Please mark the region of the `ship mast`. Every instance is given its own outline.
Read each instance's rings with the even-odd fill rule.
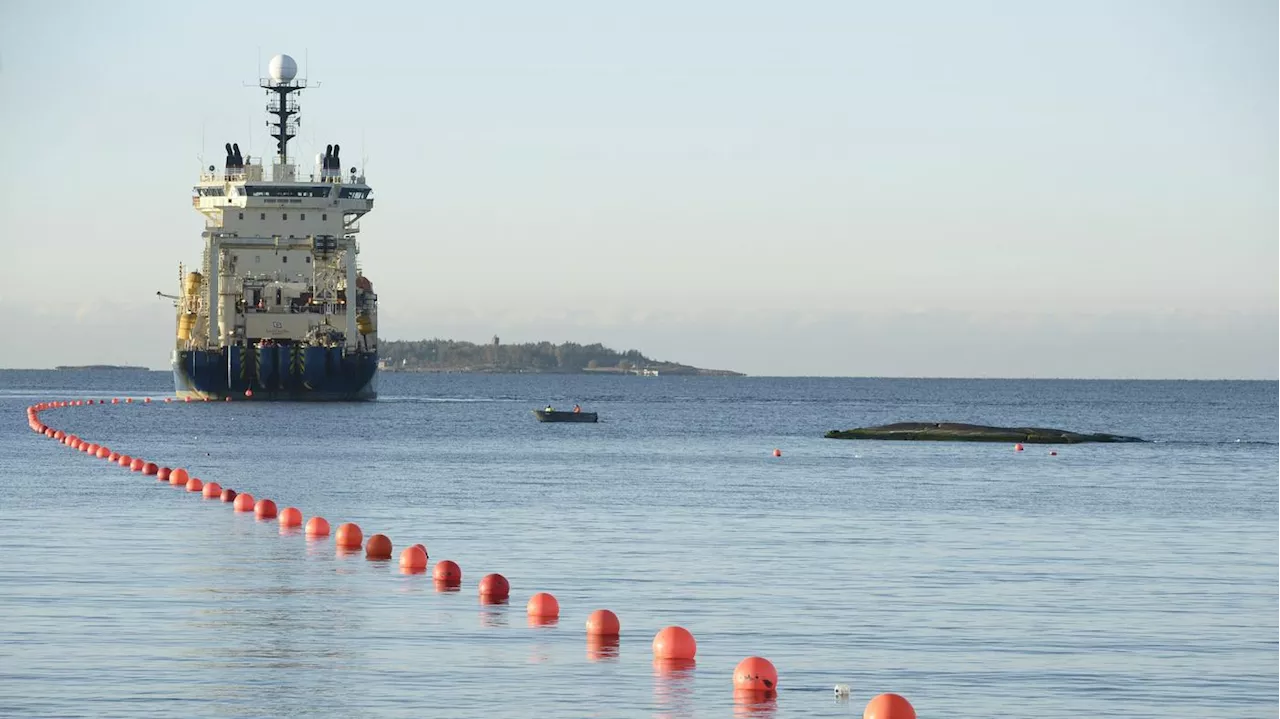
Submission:
[[[270,77],[260,79],[259,85],[265,90],[270,97],[266,108],[268,113],[275,116],[275,122],[268,121],[268,126],[273,129],[271,136],[277,140],[277,160],[276,164],[283,167],[288,165],[287,146],[288,141],[296,136],[299,120],[293,118],[300,111],[296,98],[290,95],[306,88],[307,84],[305,79],[296,79],[297,67],[293,59],[284,54],[273,58],[269,67]]]

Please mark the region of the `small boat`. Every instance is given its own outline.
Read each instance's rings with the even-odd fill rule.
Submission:
[[[594,423],[598,422],[598,418],[597,413],[591,412],[555,411],[539,410],[532,410],[538,421],[543,422],[585,422]]]

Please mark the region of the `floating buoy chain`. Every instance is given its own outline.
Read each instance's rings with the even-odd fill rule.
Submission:
[[[40,420],[40,413],[69,406],[106,405],[107,400],[70,400],[38,403],[27,408],[28,423],[31,430],[85,453],[195,493],[208,500],[218,499],[231,504],[236,513],[253,513],[258,520],[276,520],[285,534],[303,525],[303,514],[295,507],[278,508],[274,502],[191,476],[186,469],[169,467],[126,455],[47,425]],[[779,680],[775,666],[764,657],[750,656],[738,663],[733,672],[734,695],[751,702],[776,697]],[[682,626],[666,626],[656,634],[651,645],[656,667],[693,666],[698,645],[693,635]],[[392,541],[384,534],[374,534],[366,540],[359,526],[350,522],[339,525],[334,535],[337,552],[344,554],[364,550],[367,560],[390,561],[393,553]],[[892,693],[876,695],[867,705],[863,719],[915,719],[915,711],[905,698]],[[605,608],[593,611],[585,624],[589,643],[613,640],[615,649],[621,626],[617,615]],[[560,615],[559,601],[549,592],[537,592],[527,601],[526,610],[531,626],[554,624]],[[478,582],[481,604],[505,603],[509,598],[510,584],[502,574],[490,573]],[[443,591],[455,590],[461,585],[462,571],[456,562],[441,559],[432,570],[433,582]],[[403,550],[398,557],[401,573],[425,574],[429,559],[425,545],[416,544]],[[306,520],[304,532],[308,540],[329,537],[331,525],[322,517],[316,516]],[[837,696],[848,696],[848,685],[836,685]],[[134,398],[124,398],[123,404],[134,404]],[[115,406],[123,402],[115,397],[109,402]],[[151,404],[151,398],[144,398],[141,404]],[[780,458],[782,451],[775,449],[773,455]]]

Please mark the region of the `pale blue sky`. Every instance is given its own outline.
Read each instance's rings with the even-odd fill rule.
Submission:
[[[176,290],[177,262],[199,260],[201,216],[189,207],[204,135],[205,165],[218,162],[223,142],[236,141],[254,155],[269,149],[261,90],[249,86],[274,52],[291,53],[318,87],[302,94],[301,157],[337,141],[349,166],[365,155],[377,206],[363,224],[362,265],[380,293],[382,337],[597,341],[663,358],[760,374],[932,376],[1276,377],[1278,336],[1277,5],[1273,2],[1127,2],[493,3],[122,3],[8,2],[0,5],[0,208],[0,337],[0,367],[109,362],[166,367],[173,329],[172,308],[152,295]]]

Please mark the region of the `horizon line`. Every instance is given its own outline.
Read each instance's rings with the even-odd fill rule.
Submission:
[[[1160,377],[1142,378],[1138,377],[1060,376],[983,376],[865,375],[765,374],[755,375],[739,373],[739,376],[669,375],[665,377],[738,380],[745,379],[848,379],[871,380],[965,380],[988,381],[1117,381],[1140,382],[1280,382],[1280,377],[1267,378],[1251,377]],[[95,367],[68,365],[65,370],[54,367],[0,367],[0,371],[31,372],[91,372],[122,371],[172,373],[172,368],[157,369],[139,366]],[[566,372],[480,372],[456,370],[444,370],[423,372],[390,370],[379,370],[380,374],[463,374],[486,375],[563,375],[608,376],[612,375],[576,371]],[[631,375],[618,375],[630,379]]]

